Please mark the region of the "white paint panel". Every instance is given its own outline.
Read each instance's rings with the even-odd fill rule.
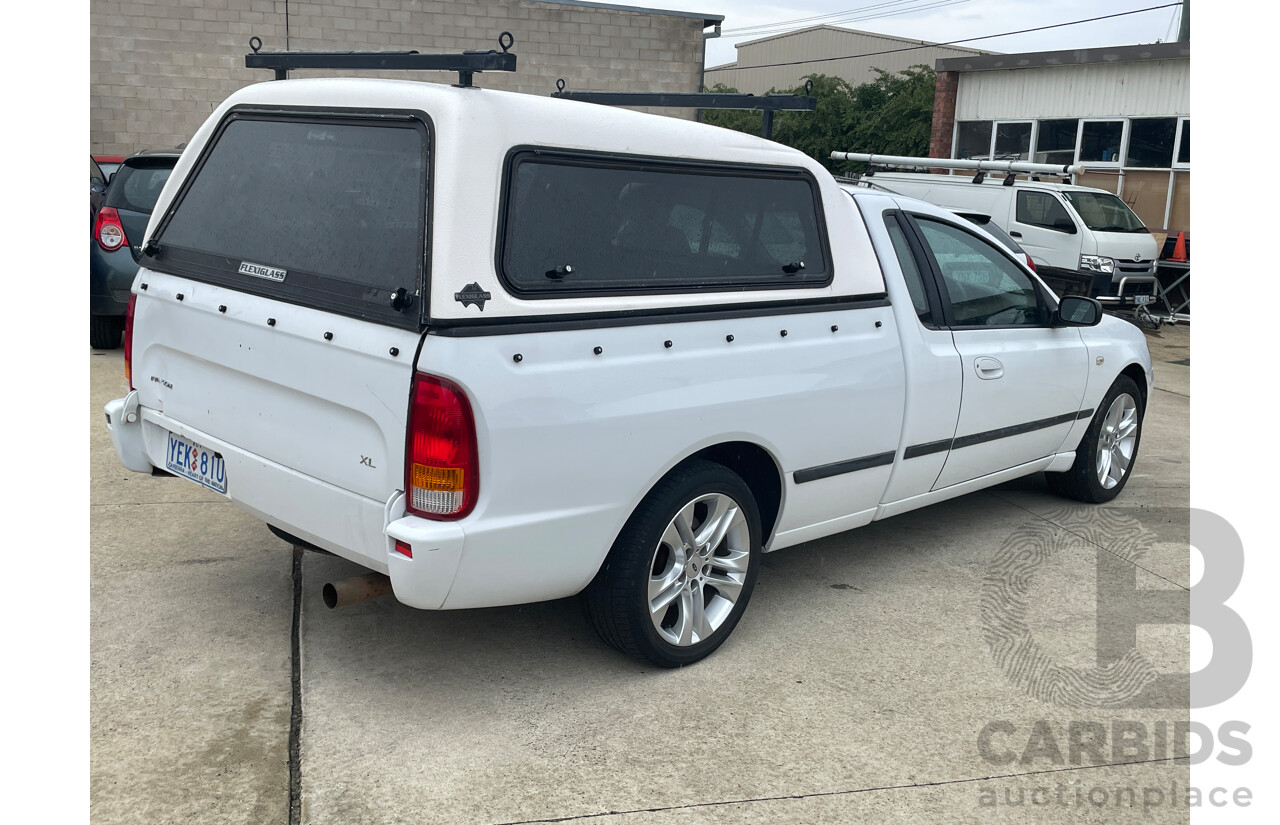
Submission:
[[[1095,64],[992,71],[965,72],[960,75],[956,111],[956,120],[1018,119],[1055,117],[1158,116],[1187,115],[1190,107],[1189,60],[1179,59],[1135,63]]]

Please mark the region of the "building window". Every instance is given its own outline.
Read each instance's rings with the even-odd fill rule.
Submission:
[[[1181,139],[1177,157],[1177,163],[1190,165],[1190,133],[1191,129],[1190,124],[1190,119],[1183,120]]]
[[[1053,164],[1069,165],[1074,162],[1079,119],[1039,120],[1036,143],[1035,162]]]
[[[956,157],[960,159],[990,159],[992,128],[992,121],[968,121],[959,123],[957,129],[957,146]]]
[[[1175,139],[1177,130],[1177,118],[1151,118],[1131,119],[1130,124],[1130,136],[1125,166],[1140,168],[1168,168],[1172,166]]]
[[[1009,123],[997,123],[996,128],[995,147],[994,158],[1000,160],[1022,161],[1028,158],[1030,149],[1032,125],[1030,122],[1011,122]]]
[[[1080,161],[1118,163],[1120,159],[1120,150],[1125,121],[1119,120],[1112,121],[1085,121],[1083,125],[1080,144]]]

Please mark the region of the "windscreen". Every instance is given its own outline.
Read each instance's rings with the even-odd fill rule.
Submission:
[[[407,120],[373,123],[336,118],[284,119],[244,116],[227,123],[158,234],[159,260],[187,274],[250,291],[352,315],[410,326],[401,312],[390,310],[390,296],[402,289],[410,296],[421,293],[425,257],[426,183],[426,131],[419,122]]]
[[[1080,192],[1064,191],[1063,195],[1090,229],[1096,231],[1119,232],[1148,232],[1147,228],[1125,203],[1113,194],[1107,193]]]

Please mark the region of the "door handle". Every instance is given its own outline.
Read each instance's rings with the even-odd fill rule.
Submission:
[[[984,356],[976,359],[975,364],[975,369],[979,378],[988,380],[993,379],[997,379],[1003,376],[1004,372],[1003,364],[994,358]]]
[[[1015,230],[1008,233],[1011,237],[1018,238],[1022,238],[1022,233]]]

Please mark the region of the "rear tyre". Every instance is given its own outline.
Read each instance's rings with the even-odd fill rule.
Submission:
[[[114,349],[119,347],[124,326],[124,316],[113,316],[91,315],[90,337],[91,347],[95,349]]]
[[[587,617],[603,640],[625,654],[668,669],[692,664],[708,656],[722,644],[740,620],[754,587],[761,557],[761,523],[755,499],[743,479],[721,465],[697,459],[677,468],[650,491],[625,525],[599,572],[583,594]]]
[[[1138,450],[1144,413],[1142,398],[1137,385],[1130,377],[1122,375],[1117,378],[1100,404],[1076,452],[1076,457],[1071,469],[1062,473],[1047,473],[1046,478],[1051,489],[1060,495],[1091,503],[1102,503],[1114,499],[1123,489],[1129,479]]]

